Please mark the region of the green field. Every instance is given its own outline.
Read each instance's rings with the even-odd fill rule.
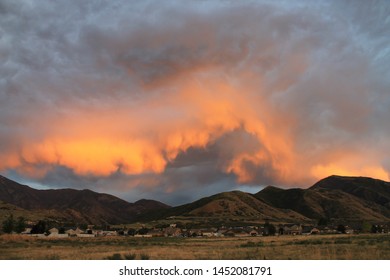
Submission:
[[[62,259],[79,260],[90,259],[94,260],[105,259],[156,259],[161,260],[168,259],[205,259],[218,259],[222,260],[237,259],[306,260],[315,259],[313,260],[378,259],[386,260],[390,259],[390,235],[372,234],[368,235],[329,235],[307,236],[286,236],[231,238],[156,238],[112,237],[55,239],[39,238],[16,235],[0,235],[0,259],[32,259],[36,260],[47,259]]]

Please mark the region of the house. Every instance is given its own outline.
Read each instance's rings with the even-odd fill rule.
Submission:
[[[253,236],[258,236],[259,234],[259,232],[258,231],[254,229],[249,229],[251,230],[247,230],[247,232],[249,235],[255,237]]]
[[[182,233],[178,236],[187,237],[198,237],[203,236],[203,233],[201,229],[184,229],[180,232]]]
[[[213,234],[214,237],[220,237],[224,235],[221,233],[224,233],[220,230],[216,230]]]
[[[354,233],[354,229],[349,226],[346,226],[345,229],[345,234],[353,234]]]
[[[319,234],[320,232],[321,231],[317,228],[313,226],[302,226],[302,235],[308,235]]]
[[[177,237],[182,236],[182,232],[180,228],[172,227],[168,227],[163,230],[164,234],[164,236],[169,237]]]
[[[93,230],[92,232],[96,237],[100,236],[104,236],[104,231],[102,230]]]
[[[294,224],[287,224],[289,225],[284,225],[283,230],[284,234],[287,235],[298,235],[302,234],[302,227],[300,225]]]
[[[310,234],[313,234],[311,235],[316,234],[320,234],[320,230],[318,228],[314,227],[314,229],[313,227]]]
[[[224,236],[229,237],[245,237],[252,236],[247,231],[241,228],[235,228],[227,230],[224,234]]]
[[[137,238],[149,238],[154,237],[150,234],[141,234],[143,235],[139,234],[135,234],[134,237]]]
[[[32,228],[28,227],[30,228],[24,228],[26,229],[22,232],[20,233],[23,234],[31,234],[31,232]]]
[[[235,236],[235,232],[231,229],[227,230],[223,233],[224,238],[225,237],[234,237]]]
[[[217,237],[221,237],[224,236],[225,232],[229,229],[223,228],[222,229],[218,229],[215,233],[216,238]]]
[[[160,229],[152,229],[148,231],[148,235],[151,235],[153,237],[163,237],[164,235],[164,231]]]
[[[51,228],[49,231],[50,235],[53,234],[53,235],[58,234],[59,234],[59,230],[56,228]]]
[[[51,238],[68,238],[69,236],[69,234],[68,233],[64,233],[60,234],[58,229],[57,228],[53,228],[49,230],[49,234],[48,237]]]
[[[46,237],[51,238],[68,238],[69,236],[69,235],[65,233],[66,234],[52,233],[50,234]]]
[[[382,224],[382,233],[389,233],[390,231],[390,226],[388,224],[384,224],[383,226]]]
[[[76,235],[77,237],[86,238],[90,238],[97,237],[93,234],[84,233],[80,233]]]
[[[334,227],[330,226],[318,226],[317,229],[319,229],[320,232],[318,233],[323,234],[333,234],[337,233],[337,231]]]
[[[217,229],[215,228],[207,228],[205,229],[200,229],[201,233],[202,236],[209,237],[213,237],[217,236],[216,233],[217,233]]]
[[[64,232],[67,234],[71,237],[75,237],[79,234],[81,234],[85,232],[83,231],[77,227],[75,230],[71,229],[70,229]]]
[[[103,236],[116,236],[119,234],[115,231],[103,231]]]
[[[75,230],[71,229],[67,230],[64,232],[66,233],[71,237],[78,235],[75,233]]]
[[[32,237],[45,238],[46,238],[46,235],[44,234],[31,234]]]

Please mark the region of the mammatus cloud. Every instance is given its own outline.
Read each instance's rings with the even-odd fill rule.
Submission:
[[[104,5],[94,1],[41,2],[27,1],[17,5],[11,1],[1,1],[0,9],[0,170],[49,186],[95,187],[105,191],[126,190],[144,196],[177,195],[177,200],[190,196],[185,192],[211,193],[241,185],[259,185],[308,186],[316,180],[331,174],[362,175],[389,179],[388,138],[390,134],[388,105],[390,105],[389,32],[389,4],[384,1],[366,7],[365,2],[341,2],[317,3],[303,1],[295,4],[272,3],[267,1],[232,3],[222,1],[196,2],[145,2],[141,4],[113,1]]]

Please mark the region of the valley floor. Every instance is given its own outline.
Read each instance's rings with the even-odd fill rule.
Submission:
[[[233,259],[259,259],[282,260],[292,259],[297,260],[350,260],[361,259],[366,260],[371,259],[390,260],[390,234],[362,234],[360,235],[324,235],[302,236],[289,236],[212,238],[172,238],[168,237],[156,238],[110,237],[93,238],[45,239],[16,235],[0,235],[0,259],[29,259],[38,260],[47,259],[90,260],[109,259],[148,259],[169,260],[182,259],[186,260],[197,259],[205,260],[214,259],[226,260]]]

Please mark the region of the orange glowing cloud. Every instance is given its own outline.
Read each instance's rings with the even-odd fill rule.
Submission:
[[[222,148],[219,153],[224,153],[231,148],[230,155],[219,164],[220,171],[237,176],[237,183],[249,183],[258,182],[265,178],[272,178],[280,183],[308,181],[308,178],[321,178],[334,173],[350,175],[354,174],[369,175],[384,179],[388,178],[387,172],[380,166],[375,166],[375,160],[371,164],[357,167],[345,162],[351,158],[351,154],[334,150],[310,167],[305,155],[299,153],[294,129],[297,125],[296,119],[289,114],[274,112],[269,100],[247,85],[229,83],[219,76],[203,78],[196,73],[191,77],[165,93],[164,98],[154,96],[135,102],[114,103],[100,107],[79,106],[72,109],[72,113],[63,118],[51,121],[46,127],[47,132],[41,141],[24,141],[18,155],[10,153],[5,157],[1,169],[14,168],[31,177],[42,177],[50,170],[50,166],[65,166],[78,175],[108,176],[118,171],[130,175],[154,173],[159,174],[163,173],[169,163],[174,162],[177,156],[191,148],[205,149],[227,134],[240,129],[255,139],[256,145],[250,149],[232,147],[246,144],[241,142],[232,143],[229,148]],[[257,84],[257,91],[261,90],[261,84]],[[245,76],[241,80],[248,80]]]
[[[240,183],[250,182],[256,179],[255,169],[249,173],[245,166],[245,162],[250,162],[254,167],[271,164],[272,176],[277,172],[284,177],[291,175],[291,165],[294,158],[290,139],[281,125],[283,120],[274,120],[268,117],[266,124],[262,120],[262,116],[269,114],[264,100],[253,94],[249,99],[245,88],[238,88],[217,78],[213,80],[205,80],[193,79],[183,83],[162,99],[147,99],[130,108],[121,104],[101,108],[103,115],[96,109],[74,108],[72,115],[51,122],[47,128],[48,132],[41,142],[24,142],[20,154],[19,161],[14,157],[7,167],[19,168],[30,174],[32,166],[41,164],[66,166],[79,175],[109,176],[119,170],[125,174],[162,173],[168,163],[174,161],[178,154],[184,152],[190,148],[205,148],[224,135],[238,129],[242,129],[257,139],[259,145],[255,153],[241,152],[233,155],[221,167],[224,172],[236,174]]]

